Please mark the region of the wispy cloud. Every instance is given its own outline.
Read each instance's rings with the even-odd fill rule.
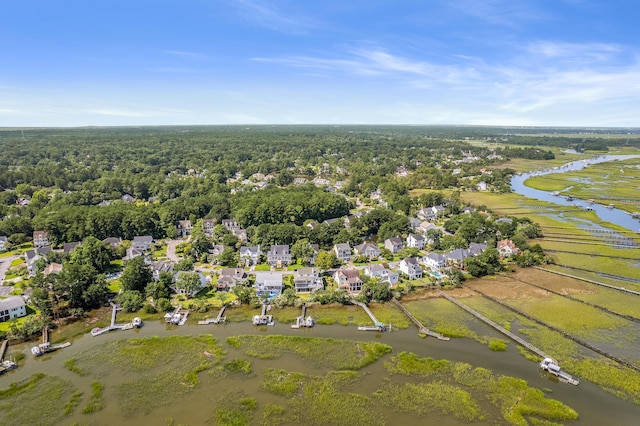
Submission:
[[[548,41],[537,41],[529,44],[528,49],[529,52],[540,57],[545,60],[551,59],[558,60],[585,63],[608,61],[624,51],[620,46],[615,44],[595,43],[588,43],[584,44]]]
[[[537,8],[529,0],[521,0],[517,1],[509,0],[448,0],[451,7],[462,13],[493,25],[508,27],[516,27],[521,21],[526,21],[546,19],[546,15]]]
[[[314,71],[319,75],[326,74],[353,74],[365,76],[383,76],[397,79],[410,78],[413,84],[424,85],[431,81],[435,82],[454,83],[463,80],[476,78],[476,73],[472,67],[452,66],[432,63],[392,54],[382,49],[374,48],[356,48],[344,54],[345,58],[329,58],[302,56],[297,56],[282,58],[253,58],[254,61],[269,62],[282,64]]]
[[[288,34],[295,34],[297,35],[306,34],[313,29],[319,27],[319,23],[314,19],[301,13],[295,13],[291,11],[285,11],[273,5],[263,1],[257,0],[234,0],[232,4],[239,9],[239,13],[242,18],[268,29]]]

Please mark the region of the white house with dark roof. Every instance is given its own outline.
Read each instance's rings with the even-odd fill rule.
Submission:
[[[258,264],[260,260],[261,251],[260,250],[260,246],[242,246],[240,249],[240,256],[241,262],[248,266],[252,266]]]
[[[437,272],[442,268],[446,267],[446,262],[447,260],[445,256],[439,253],[431,252],[426,256],[421,259],[424,265],[432,270],[432,271]]]
[[[208,235],[213,235],[213,231],[216,224],[215,220],[213,219],[203,219],[202,224],[203,231]]]
[[[426,239],[424,236],[417,234],[409,234],[406,241],[407,243],[407,247],[414,248],[423,249],[426,243]]]
[[[229,230],[233,232],[234,230],[241,229],[240,225],[237,223],[235,219],[223,219],[222,221],[222,225]]]
[[[267,262],[272,266],[277,266],[288,265],[292,262],[292,257],[289,245],[272,245],[270,249],[267,253]]]
[[[146,236],[135,236],[131,245],[131,248],[141,251],[146,251],[150,250],[152,244],[153,244],[154,240],[152,236],[148,235]]]
[[[49,245],[48,234],[46,231],[34,231],[33,234],[33,243],[36,248],[39,247],[47,246]]]
[[[366,266],[364,270],[364,274],[372,278],[377,278],[381,281],[386,282],[392,285],[396,284],[399,280],[399,274],[396,272],[388,269],[378,264]]]
[[[333,250],[335,253],[337,258],[341,261],[345,262],[349,262],[351,259],[352,254],[350,245],[347,243],[341,243],[339,244],[335,244],[333,248]]]
[[[368,243],[363,243],[354,247],[355,252],[358,256],[362,256],[370,258],[376,258],[380,256],[380,252],[379,248],[375,245]]]
[[[180,236],[185,237],[191,234],[192,232],[193,227],[191,221],[192,220],[182,220],[178,221],[178,232]]]
[[[318,290],[322,290],[324,287],[322,278],[319,272],[316,268],[307,267],[297,269],[294,273],[294,288],[297,293],[306,293],[313,292]]]
[[[22,317],[27,315],[26,309],[26,305],[22,297],[18,296],[12,296],[4,299],[0,299],[0,322],[8,321],[9,320]]]
[[[390,251],[390,252],[395,254],[396,253],[404,248],[404,244],[403,240],[399,237],[393,237],[386,239],[384,243],[384,247]]]
[[[402,260],[399,265],[400,271],[408,276],[411,281],[417,279],[422,278],[423,272],[421,267],[417,258],[411,257]]]

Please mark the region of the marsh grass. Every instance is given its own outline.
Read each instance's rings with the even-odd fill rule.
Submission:
[[[419,320],[428,328],[449,337],[456,338],[466,337],[478,340],[483,340],[468,325],[467,321],[473,321],[471,317],[465,312],[452,303],[445,299],[441,298],[434,298],[426,300],[403,302],[406,308]]]
[[[240,391],[228,393],[221,398],[214,411],[213,421],[216,425],[227,426],[242,426],[251,424],[258,405],[257,400],[246,396]]]
[[[339,370],[357,370],[374,362],[378,359],[391,351],[391,346],[375,342],[356,342],[344,340],[272,335],[267,336],[253,335],[245,335],[227,338],[227,344],[241,351],[246,355],[262,359],[277,359],[284,353],[294,353],[305,360],[318,366],[323,366]]]
[[[64,363],[65,368],[79,375],[80,376],[84,376],[88,373],[76,365],[77,359],[75,358],[68,358]]]
[[[238,373],[250,374],[252,370],[251,362],[244,359],[238,358],[224,364],[224,368],[229,372]]]
[[[288,424],[327,425],[382,425],[386,423],[383,416],[375,411],[375,406],[369,396],[345,392],[341,389],[346,385],[357,381],[361,378],[358,373],[351,371],[329,372],[323,376],[314,376],[282,370],[265,370],[265,375],[262,385],[263,390],[287,398],[288,404],[287,409],[276,413],[279,420]]]
[[[163,338],[155,337],[140,339],[120,340],[98,345],[78,355],[77,365],[92,375],[108,374],[111,368],[126,372],[131,379],[117,385],[116,389],[119,405],[125,418],[137,414],[145,414],[160,406],[173,402],[176,398],[187,393],[199,385],[198,373],[209,369],[221,363],[225,355],[224,350],[216,344],[215,340],[211,335],[193,336],[174,336]]]
[[[72,384],[60,378],[39,373],[22,382],[11,384],[9,388],[0,390],[0,419],[5,419],[2,423],[11,418],[11,424],[22,425],[52,425],[59,424],[65,416],[71,414],[79,401],[81,393],[75,391]]]
[[[489,339],[489,343],[488,344],[489,348],[493,351],[499,352],[506,351],[507,349],[507,343],[506,341],[501,339],[493,338],[494,339]]]
[[[78,391],[77,391],[72,394],[71,398],[65,405],[65,407],[64,414],[68,416],[72,415],[75,408],[79,403],[82,398],[82,392]]]
[[[547,399],[541,391],[528,386],[524,380],[503,376],[497,376],[488,370],[481,368],[475,368],[469,364],[429,358],[421,358],[415,354],[403,352],[385,362],[385,367],[389,373],[423,378],[419,385],[401,386],[386,385],[392,389],[383,388],[381,394],[385,398],[394,398],[393,393],[403,395],[397,398],[397,404],[402,404],[403,410],[410,410],[412,406],[428,406],[431,400],[433,410],[452,410],[446,412],[461,420],[470,421],[485,418],[477,401],[486,401],[498,408],[504,419],[512,424],[527,424],[527,419],[537,418],[538,421],[574,420],[579,416],[574,410],[558,401]],[[436,400],[443,399],[450,402],[440,405]],[[410,403],[402,402],[407,398],[414,398]]]
[[[92,391],[90,398],[86,406],[83,408],[82,412],[86,414],[97,412],[102,410],[104,403],[104,398],[103,394],[104,388],[104,384],[95,380],[91,385]]]
[[[466,422],[481,421],[485,416],[482,409],[476,400],[472,397],[470,393],[458,387],[440,381],[416,384],[409,383],[397,384],[388,382],[374,394],[383,405],[403,413],[411,413],[417,416],[423,416],[429,413],[436,413],[444,415],[451,415],[457,419]]]
[[[263,409],[262,420],[260,424],[262,426],[278,426],[284,423],[285,407],[280,405],[270,404],[266,404]]]

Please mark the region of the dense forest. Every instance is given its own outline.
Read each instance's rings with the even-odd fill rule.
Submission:
[[[212,218],[217,221],[235,216],[243,226],[290,224],[301,226],[305,220],[323,220],[344,215],[352,207],[340,194],[367,199],[371,194],[380,193],[390,209],[407,213],[419,206],[406,194],[413,188],[464,188],[472,184],[470,178],[481,175],[480,169],[511,158],[544,159],[553,158],[553,153],[544,149],[504,147],[489,149],[481,144],[470,144],[468,138],[517,143],[517,138],[536,138],[540,145],[563,146],[577,139],[561,136],[512,136],[519,129],[482,127],[354,126],[216,126],[207,127],[76,128],[72,129],[5,129],[0,131],[0,231],[15,244],[28,240],[34,230],[47,230],[54,245],[80,240],[88,236],[131,238],[136,235],[175,236],[177,222],[182,219]],[[310,185],[306,188],[294,186],[295,179],[321,179],[340,184],[332,194]],[[509,191],[508,178],[513,171],[503,170],[481,178],[501,191]],[[259,183],[270,186],[266,190],[252,191]]]

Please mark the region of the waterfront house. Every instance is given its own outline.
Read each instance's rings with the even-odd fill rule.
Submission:
[[[233,288],[237,285],[242,284],[246,281],[247,275],[242,268],[222,268],[219,273],[219,276],[217,284],[217,289],[220,291],[227,291]]]
[[[469,246],[468,252],[470,256],[474,257],[479,255],[487,249],[488,245],[487,243],[475,243],[471,242]]]
[[[446,266],[446,257],[440,253],[431,252],[426,256],[422,258],[422,262],[429,268],[434,272],[438,272],[442,268]]]
[[[223,219],[222,221],[222,225],[230,231],[235,231],[233,230],[241,229],[240,225],[237,223],[235,219]]]
[[[297,293],[308,293],[324,289],[322,277],[321,277],[319,272],[316,268],[308,267],[306,268],[301,268],[297,269],[294,273],[294,288]]]
[[[26,309],[26,305],[22,297],[18,296],[13,296],[4,299],[0,299],[0,322],[2,322],[17,318],[23,317],[27,315]]]
[[[256,278],[255,283],[257,295],[260,296],[264,294],[268,295],[268,297],[272,297],[277,296],[281,294],[283,289],[283,272],[273,272],[256,272]]]
[[[352,293],[361,291],[363,283],[358,270],[354,269],[339,269],[334,273],[333,277],[338,286],[339,289],[346,290]]]
[[[364,270],[364,274],[372,278],[377,278],[381,281],[393,285],[397,283],[399,279],[399,274],[396,272],[388,269],[378,264],[366,266]]]

